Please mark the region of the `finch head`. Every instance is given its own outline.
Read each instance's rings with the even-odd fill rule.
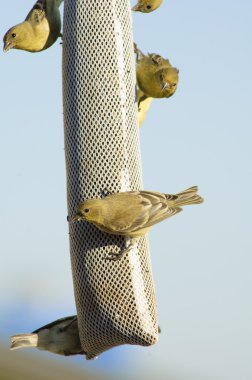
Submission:
[[[69,221],[72,222],[84,220],[86,220],[90,222],[95,222],[99,220],[99,214],[100,214],[99,210],[101,206],[102,205],[101,200],[91,199],[83,202],[78,206],[76,215]]]
[[[8,30],[4,36],[3,40],[4,44],[3,51],[6,52],[13,48],[22,49],[22,44],[23,40],[25,43],[27,35],[26,30],[23,26],[22,28],[22,24],[19,24],[15,26]]]
[[[161,92],[162,92],[164,97],[168,97],[172,96],[175,93],[179,79],[178,73],[179,75],[179,70],[173,67],[170,68],[166,68],[158,71],[157,73],[161,88]]]

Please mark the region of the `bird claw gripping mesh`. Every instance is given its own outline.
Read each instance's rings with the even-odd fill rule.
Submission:
[[[63,76],[64,125],[67,180],[68,214],[72,218],[79,203],[85,199],[99,197],[107,189],[112,192],[138,190],[142,187],[142,179],[138,128],[137,123],[137,105],[135,101],[135,65],[134,61],[130,5],[128,0],[85,0],[81,1],[65,0],[64,11]],[[82,346],[88,360],[113,347],[124,344],[136,344],[146,346],[156,343],[158,336],[155,295],[147,239],[142,237],[120,260],[106,260],[110,252],[119,252],[125,248],[125,238],[106,234],[86,222],[69,223],[70,250],[76,306],[77,306],[79,332]]]

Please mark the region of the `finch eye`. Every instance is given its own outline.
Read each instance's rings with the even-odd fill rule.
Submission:
[[[147,5],[147,9],[151,9],[151,6],[149,5]]]
[[[89,212],[89,209],[85,209],[84,212],[87,213]]]
[[[12,38],[14,38],[16,37],[16,33],[12,33],[11,37],[12,35]]]

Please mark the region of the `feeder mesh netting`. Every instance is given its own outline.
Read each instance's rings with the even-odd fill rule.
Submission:
[[[134,57],[130,5],[128,0],[87,0],[82,1],[64,0],[63,52],[63,83],[65,146],[67,177],[68,215],[72,217],[81,201],[90,198],[100,197],[104,191],[113,192],[142,189],[142,180],[136,98],[135,62]],[[71,258],[80,340],[88,358],[92,358],[111,347],[124,344],[152,345],[158,340],[155,296],[147,240],[143,237],[132,251],[117,262],[104,260],[110,251],[118,251],[125,246],[125,238],[105,234],[86,222],[70,223],[69,230]]]

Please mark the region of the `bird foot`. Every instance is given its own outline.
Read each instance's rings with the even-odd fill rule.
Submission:
[[[124,250],[119,251],[121,252],[112,252],[112,251],[108,253],[108,256],[105,256],[105,260],[113,261],[117,261],[121,259],[124,255],[125,254]]]
[[[105,256],[105,260],[113,261],[117,261],[119,260],[133,249],[134,245],[135,244],[130,244],[126,249],[122,249],[118,252],[109,251],[108,256]]]

